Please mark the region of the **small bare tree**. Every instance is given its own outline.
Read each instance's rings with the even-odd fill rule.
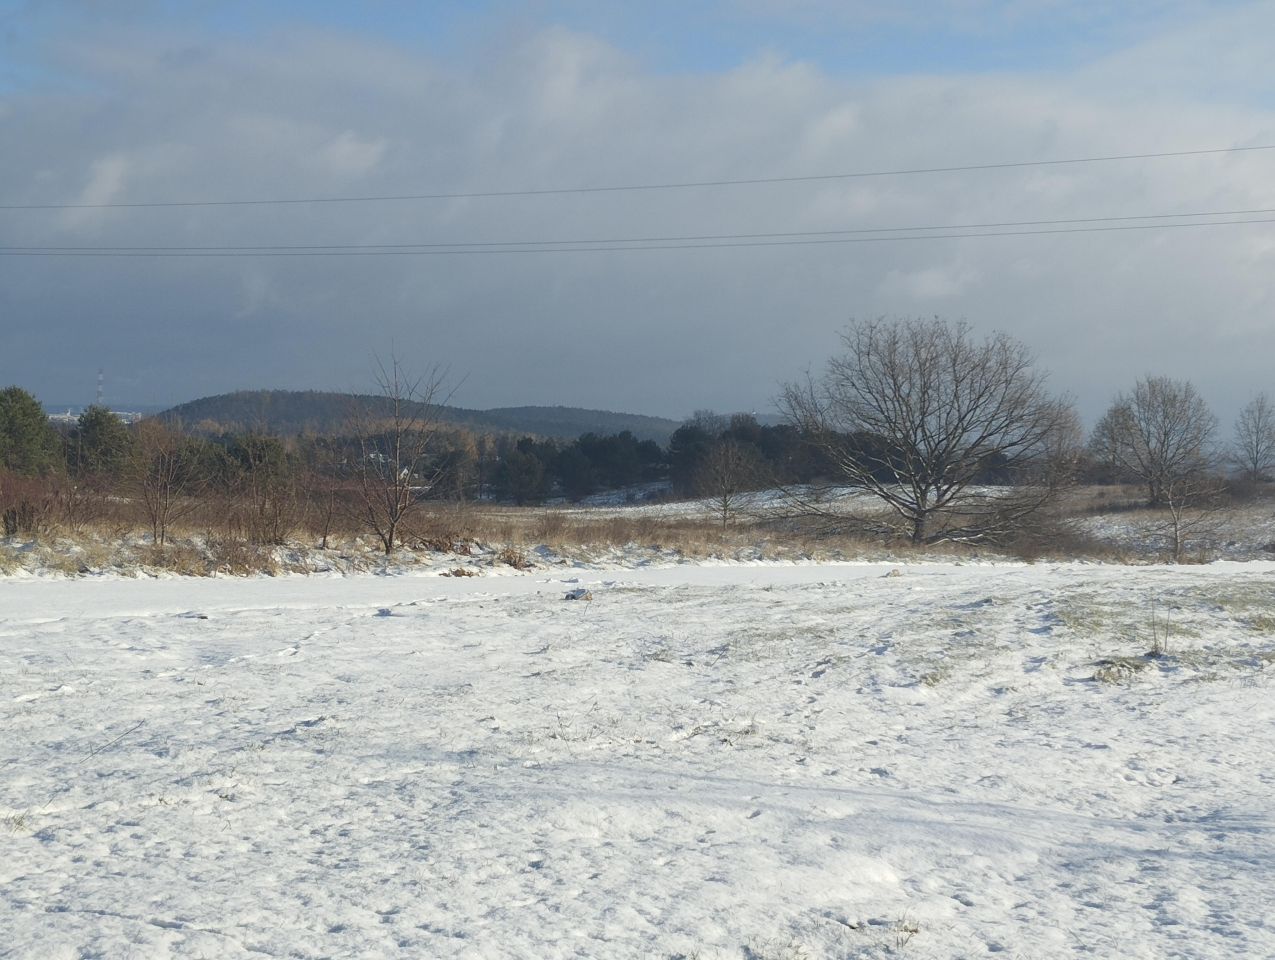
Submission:
[[[715,441],[703,457],[694,474],[694,487],[697,493],[707,498],[725,530],[732,519],[737,517],[749,494],[764,483],[765,467],[756,451],[749,444],[742,444],[727,435]]]
[[[1226,485],[1221,476],[1201,462],[1199,469],[1183,473],[1170,479],[1164,487],[1164,503],[1167,513],[1164,531],[1169,556],[1173,563],[1182,563],[1192,540],[1214,534],[1225,521],[1228,505]]]
[[[1260,393],[1249,402],[1240,413],[1235,423],[1232,459],[1242,478],[1248,485],[1255,486],[1275,472],[1275,409],[1266,393]]]
[[[304,502],[298,479],[296,457],[283,441],[260,432],[251,432],[238,438],[230,450],[240,472],[231,493],[240,505],[248,540],[255,544],[283,545],[301,521],[304,508]]]
[[[1208,474],[1212,455],[1210,450],[1216,419],[1190,382],[1163,377],[1147,377],[1138,381],[1131,395],[1120,394],[1095,428],[1090,442],[1094,455],[1147,488],[1149,507],[1167,506],[1174,487],[1193,486],[1187,479]]]
[[[886,526],[917,543],[997,539],[1018,529],[1058,495],[1054,468],[1067,460],[1057,452],[1076,421],[1069,401],[1051,396],[1028,348],[1001,332],[977,341],[964,323],[936,320],[876,320],[852,325],[843,336],[844,353],[830,360],[823,377],[785,387],[780,403],[789,420],[809,438],[847,484],[865,490],[888,508]],[[839,521],[846,516],[802,497],[798,508]],[[993,491],[977,484],[994,476],[1003,486]],[[871,525],[873,518],[852,515],[848,518]]]
[[[346,467],[348,450],[342,440],[325,437],[310,437],[304,446],[305,455],[298,482],[301,493],[306,523],[320,538],[320,549],[327,550],[338,515],[349,515],[353,512],[347,507],[349,491]]]
[[[143,420],[137,427],[136,439],[131,451],[130,478],[133,491],[142,505],[152,531],[153,543],[161,549],[166,545],[171,524],[194,511],[198,504],[197,497],[207,485],[207,477],[193,455],[186,437],[177,429],[157,420]]]
[[[420,377],[408,375],[395,355],[387,365],[376,359],[376,377],[380,396],[362,400],[353,412],[351,420],[359,458],[353,468],[356,520],[377,536],[387,557],[399,541],[404,523],[419,508],[420,500],[438,479],[436,470],[431,470],[429,463],[445,372],[436,366]]]

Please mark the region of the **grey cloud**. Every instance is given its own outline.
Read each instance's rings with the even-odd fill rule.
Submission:
[[[766,409],[780,382],[827,357],[847,319],[882,314],[964,316],[981,329],[1006,329],[1035,348],[1059,388],[1079,393],[1090,416],[1145,371],[1192,377],[1223,412],[1269,384],[1272,227],[1259,225],[1108,234],[617,253],[286,259],[0,259],[0,380],[30,383],[49,399],[86,397],[101,364],[118,401],[168,402],[239,387],[366,388],[372,352],[393,349],[419,368],[440,361],[466,379],[455,401],[470,406],[559,402],[681,416],[695,408]],[[511,44],[488,47],[482,69],[459,69],[384,43],[304,29],[247,42],[177,34],[101,33],[62,44],[63,67],[86,79],[81,92],[11,94],[0,103],[0,174],[5,202],[260,198],[524,189],[836,172],[1215,146],[1275,135],[1270,111],[1260,106],[1165,98],[1131,81],[1149,72],[1171,73],[1176,41],[1143,45],[1073,76],[905,77],[849,84],[808,65],[761,57],[717,75],[653,75],[634,59],[595,38],[550,28]],[[1275,206],[1268,155],[1238,156],[732,188],[395,203],[5,213],[0,222],[4,244],[380,243],[616,238],[966,223]]]
[[[1216,12],[1252,6],[1252,0],[1123,0],[1115,5],[1108,0],[897,0],[889,4],[866,0],[727,0],[728,5],[740,13],[764,18],[820,24],[858,25],[887,24],[918,27],[941,24],[954,29],[983,33],[994,32],[1017,25],[1046,23],[1058,26],[1088,26],[1121,23],[1161,26],[1182,18],[1193,19]]]

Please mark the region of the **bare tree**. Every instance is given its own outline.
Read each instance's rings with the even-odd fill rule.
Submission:
[[[760,457],[751,445],[741,443],[730,437],[723,437],[714,442],[702,459],[694,474],[694,488],[702,496],[708,498],[724,530],[745,504],[746,497],[763,483],[765,468]]]
[[[1028,348],[1001,332],[977,341],[964,323],[935,320],[876,320],[852,325],[842,338],[846,352],[830,360],[823,377],[786,387],[780,402],[787,416],[819,449],[844,481],[869,493],[888,508],[886,526],[918,542],[997,539],[1018,528],[1057,496],[1056,468],[1066,460],[1057,453],[1076,420],[1069,401],[1051,396]],[[828,508],[807,500],[801,508],[828,516]],[[992,477],[1005,485],[994,491],[976,485]]]
[[[238,438],[231,448],[231,455],[237,463],[239,473],[230,493],[239,503],[249,541],[258,544],[280,545],[286,543],[291,533],[301,521],[305,504],[299,484],[296,457],[283,441],[260,432],[251,432]]]
[[[305,456],[299,481],[307,522],[320,534],[320,549],[327,550],[337,515],[348,515],[354,512],[346,507],[349,493],[344,445],[343,441],[328,437],[310,437],[304,447]]]
[[[391,356],[389,365],[376,361],[379,397],[365,399],[352,413],[352,425],[358,448],[358,461],[353,467],[357,521],[376,535],[388,557],[401,537],[403,523],[419,508],[421,498],[439,478],[429,465],[434,431],[438,418],[438,404],[446,375],[436,366],[419,378],[407,374],[396,356]]]
[[[154,544],[161,548],[166,545],[171,524],[193,512],[198,505],[197,497],[207,485],[207,477],[184,436],[177,429],[157,420],[144,420],[138,424],[129,471],[133,489],[145,512],[151,528]]]
[[[1146,486],[1149,506],[1160,507],[1168,505],[1175,486],[1189,488],[1199,485],[1189,479],[1210,473],[1212,454],[1210,447],[1217,420],[1190,382],[1163,377],[1147,377],[1138,381],[1131,395],[1120,394],[1095,428],[1090,442],[1094,455],[1110,464],[1127,477]]]
[[[1179,474],[1168,481],[1164,488],[1164,505],[1168,514],[1163,530],[1168,546],[1168,553],[1173,563],[1182,563],[1186,555],[1187,548],[1191,541],[1215,533],[1224,522],[1228,504],[1226,484],[1220,475],[1201,464],[1199,469]]]
[[[1254,486],[1275,472],[1275,409],[1266,393],[1260,393],[1243,408],[1235,422],[1232,458],[1244,481]]]

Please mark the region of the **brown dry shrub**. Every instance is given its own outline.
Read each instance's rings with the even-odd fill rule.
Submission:
[[[236,576],[244,576],[265,573],[273,576],[280,572],[280,567],[272,552],[261,545],[245,539],[226,537],[206,540],[208,572]]]
[[[6,536],[39,536],[51,531],[57,511],[57,495],[56,484],[52,478],[31,477],[0,470],[0,533]]]
[[[1040,518],[1030,526],[1022,529],[1004,544],[1004,549],[1012,556],[1025,561],[1086,559],[1113,562],[1130,562],[1129,552],[1098,538],[1066,522],[1064,518],[1047,516]]]
[[[138,559],[143,568],[186,576],[206,577],[211,573],[205,553],[190,544],[171,542],[163,546],[148,544],[139,551]]]
[[[534,564],[523,551],[513,546],[505,546],[495,557],[496,562],[521,570],[528,570],[533,568]]]
[[[470,556],[473,552],[473,543],[458,532],[450,531],[422,536],[413,537],[410,543],[411,549],[465,556]]]
[[[467,503],[439,503],[415,516],[404,533],[403,541],[413,549],[470,556],[475,538],[474,513]]]

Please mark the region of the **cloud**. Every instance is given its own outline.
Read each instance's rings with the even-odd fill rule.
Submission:
[[[1268,3],[1228,4],[1212,16],[1180,22],[1154,34],[1139,36],[1133,44],[1087,65],[1075,78],[1078,87],[1094,95],[1103,90],[1122,98],[1174,103],[1182,100],[1231,106],[1238,109],[1254,106],[1270,109],[1275,103],[1275,80],[1267,67],[1275,54],[1275,7]]]
[[[929,29],[936,26],[976,32],[997,32],[1023,25],[1076,26],[1096,27],[1108,24],[1126,23],[1160,27],[1179,18],[1196,19],[1211,12],[1251,6],[1251,0],[1123,0],[1118,5],[1105,0],[896,0],[888,5],[872,0],[729,0],[729,4],[742,14],[778,20],[819,24],[824,27],[853,25],[867,26],[884,24]]]
[[[338,135],[320,148],[317,155],[321,163],[333,174],[343,177],[358,177],[365,176],[374,170],[380,163],[389,145],[389,140],[384,138],[362,140],[352,131],[347,130]]]
[[[892,270],[883,278],[880,288],[882,299],[898,299],[922,305],[925,301],[947,302],[968,290],[980,279],[974,272],[957,263],[941,266],[933,266],[911,271]]]
[[[0,290],[0,356],[24,358],[21,370],[50,400],[69,402],[91,390],[98,366],[133,385],[134,402],[165,402],[252,386],[366,388],[373,354],[392,343],[409,364],[446,363],[467,378],[456,403],[569,403],[679,415],[698,408],[766,409],[780,382],[823,360],[851,317],[943,314],[1023,338],[1092,414],[1143,372],[1189,377],[1224,410],[1264,386],[1275,341],[1271,317],[1272,225],[1256,225],[950,240],[908,240],[868,234],[844,244],[557,254],[247,259],[25,259]],[[6,202],[250,199],[544,189],[883,170],[1275,142],[1275,116],[1235,79],[1196,98],[1186,82],[1162,91],[1179,68],[1182,42],[1173,30],[1075,70],[997,75],[905,75],[846,81],[811,63],[761,53],[721,72],[662,74],[598,37],[555,26],[477,48],[480,67],[441,63],[386,40],[298,28],[253,39],[135,28],[62,39],[57,69],[80,80],[74,89],[11,94],[0,101],[0,177]],[[734,187],[377,203],[13,213],[0,222],[0,241],[10,246],[94,241],[116,245],[365,244],[690,236],[949,225],[1275,207],[1269,154],[1235,155]],[[1257,50],[1261,14],[1225,12],[1197,25],[1218,58],[1231,40]],[[1191,59],[1203,71],[1209,49]]]
[[[73,202],[88,206],[116,203],[123,194],[127,178],[132,166],[127,156],[120,153],[112,153],[91,161],[87,182]],[[100,225],[106,215],[101,210],[87,209],[67,209],[61,213],[61,223],[69,231],[77,232],[87,227]]]

